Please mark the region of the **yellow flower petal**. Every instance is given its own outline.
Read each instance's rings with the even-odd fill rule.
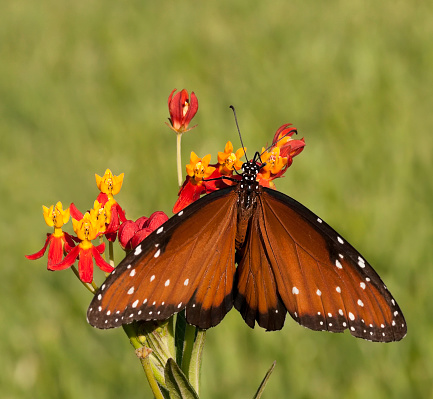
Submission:
[[[121,188],[123,182],[124,174],[123,172],[118,176],[113,175],[110,169],[107,169],[103,177],[98,176],[100,175],[95,174],[96,183],[99,190],[103,193],[110,195],[114,195],[118,194]]]

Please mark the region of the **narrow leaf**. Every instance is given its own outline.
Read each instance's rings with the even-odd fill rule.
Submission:
[[[276,361],[274,361],[270,368],[267,372],[258,389],[253,399],[258,399],[260,398],[269,379],[271,374],[273,371],[275,367],[276,363]]]
[[[165,368],[165,379],[166,385],[170,393],[170,399],[199,399],[197,394],[180,368],[172,358],[169,358]]]
[[[201,368],[202,358],[205,341],[206,334],[206,330],[197,329],[197,333],[192,352],[190,356],[190,359],[188,367],[188,377],[190,382],[199,395],[200,372]]]

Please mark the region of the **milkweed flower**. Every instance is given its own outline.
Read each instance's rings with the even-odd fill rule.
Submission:
[[[268,187],[275,188],[275,184],[271,181],[282,175],[286,169],[288,158],[280,156],[280,147],[273,147],[270,152],[266,151],[263,147],[260,157],[263,163],[259,173],[257,175],[257,179],[260,185]]]
[[[54,233],[47,233],[47,238],[42,249],[34,254],[30,255],[26,255],[26,259],[33,260],[38,259],[43,256],[48,248],[48,260],[47,264],[49,270],[51,265],[57,264],[62,260],[65,246],[66,243],[70,247],[74,246],[73,237],[62,230],[62,226],[67,223],[70,217],[70,209],[63,210],[62,203],[58,202],[55,206],[53,205],[50,207],[43,206],[43,215],[47,225],[54,228]]]
[[[186,166],[187,176],[178,194],[179,196],[173,208],[173,212],[177,213],[188,205],[200,198],[200,195],[206,192],[206,182],[203,180],[210,177],[216,168],[209,165],[211,155],[209,154],[202,158],[200,158],[193,152],[191,152],[190,163]]]
[[[293,134],[297,134],[297,129],[291,126],[291,124],[285,124],[280,127],[276,132],[273,139],[272,145],[279,147],[281,150],[280,156],[284,157],[288,157],[288,168],[292,162],[294,157],[300,154],[303,150],[305,146],[305,141],[303,138],[299,140],[292,138]]]
[[[168,216],[164,212],[160,211],[156,211],[148,218],[144,216],[139,218],[135,222],[131,220],[128,220],[121,225],[118,232],[119,243],[124,250],[128,251],[134,248],[139,244],[152,232],[159,227],[168,220]]]
[[[245,154],[246,148],[240,148],[235,152],[233,152],[234,148],[232,143],[229,140],[226,144],[223,152],[218,152],[218,168],[221,175],[232,175],[234,170],[238,170],[242,168],[243,162],[241,159]]]
[[[275,133],[270,151],[266,151],[263,147],[260,158],[264,165],[258,174],[257,179],[261,185],[275,189],[274,179],[282,177],[286,171],[291,166],[294,157],[300,154],[303,150],[305,146],[305,142],[303,138],[299,140],[291,138],[295,134],[297,134],[297,129],[290,124],[284,124]]]
[[[62,261],[54,265],[48,266],[49,270],[63,270],[69,268],[78,258],[78,268],[80,280],[86,283],[91,283],[93,279],[93,260],[102,271],[110,273],[114,268],[104,261],[100,254],[105,250],[105,243],[95,246],[90,242],[100,235],[99,228],[99,223],[95,216],[90,214],[90,212],[87,212],[79,219],[72,218],[73,227],[76,234],[80,241],[79,244],[69,249],[69,252]]]
[[[169,96],[168,100],[168,104],[170,116],[169,120],[170,124],[166,123],[171,129],[180,134],[190,130],[194,127],[188,129],[189,124],[197,112],[198,110],[198,101],[196,95],[192,91],[189,99],[188,91],[184,89],[178,93],[173,96],[176,89],[174,89]]]
[[[246,150],[245,148],[240,148],[235,152],[232,144],[229,140],[225,146],[224,151],[218,153],[218,163],[212,165],[215,169],[211,176],[205,181],[206,185],[206,193],[209,193],[213,191],[233,185],[235,181],[241,179],[239,174],[234,175],[234,172],[242,168],[243,162],[241,159],[244,155]]]
[[[109,241],[114,242],[121,223],[126,221],[125,212],[113,197],[119,193],[123,183],[124,173],[122,173],[118,176],[113,175],[110,169],[107,169],[102,177],[96,174],[95,175],[96,183],[100,193],[97,198],[100,205],[99,216],[105,218],[106,227],[104,233]]]

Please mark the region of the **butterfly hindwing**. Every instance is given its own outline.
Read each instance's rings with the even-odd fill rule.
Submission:
[[[236,224],[231,221],[236,218],[236,205],[237,197],[231,187],[206,196],[187,207],[157,229],[128,254],[107,279],[96,294],[88,310],[88,322],[97,328],[112,328],[137,320],[163,320],[185,308],[187,321],[202,328],[209,328],[219,323],[232,306],[232,294],[235,269],[235,245],[234,241]]]
[[[291,198],[277,191],[264,188],[261,195],[259,208],[263,209],[262,223],[260,227],[266,252],[270,254],[269,259],[274,273],[278,291],[288,311],[297,322],[306,327],[316,330],[326,330],[334,332],[340,332],[347,329],[355,336],[370,340],[388,342],[402,339],[406,333],[406,324],[400,309],[378,275],[363,257],[344,239],[328,225],[305,207]]]
[[[278,294],[276,281],[264,246],[261,232],[259,218],[262,216],[260,211],[255,211],[249,224],[249,232],[245,244],[238,255],[239,263],[237,271],[236,295],[234,305],[241,314],[245,321],[250,327],[254,327],[255,321],[262,327],[268,330],[278,330],[282,328],[284,324],[286,314],[286,310]]]

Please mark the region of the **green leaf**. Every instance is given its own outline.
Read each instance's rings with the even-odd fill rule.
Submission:
[[[197,394],[180,368],[172,358],[169,358],[165,368],[165,378],[166,386],[170,393],[170,399],[199,399]]]
[[[259,399],[261,396],[267,383],[269,378],[275,367],[276,363],[276,361],[275,360],[266,374],[259,387],[253,399]]]
[[[200,374],[204,344],[205,344],[206,330],[198,329],[197,330],[196,338],[193,345],[192,351],[189,355],[189,359],[187,371],[187,375],[190,382],[199,395]]]

